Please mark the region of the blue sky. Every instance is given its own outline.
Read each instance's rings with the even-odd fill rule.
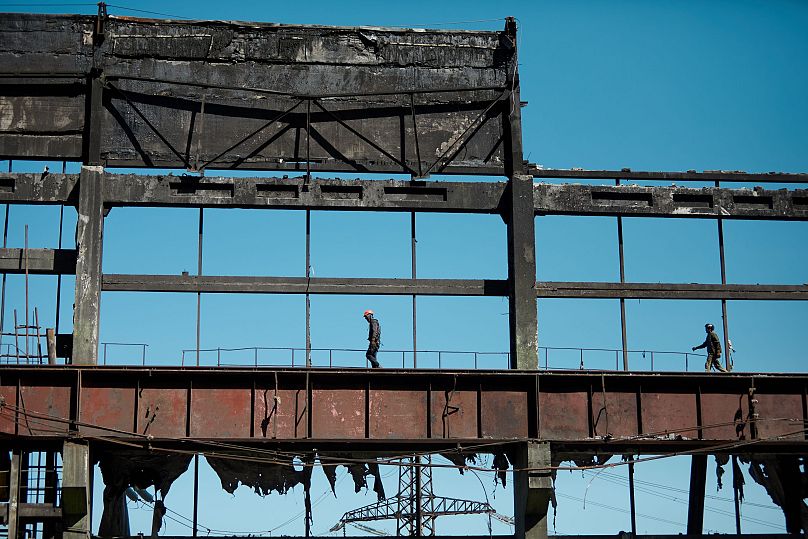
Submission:
[[[549,168],[680,170],[808,171],[808,3],[795,1],[625,2],[373,2],[363,1],[288,3],[244,2],[130,2],[126,7],[194,18],[257,20],[283,23],[501,29],[506,15],[518,17],[522,93],[525,158]],[[304,212],[205,210],[204,273],[211,274],[304,275]],[[404,214],[314,212],[311,217],[313,274],[323,277],[410,277],[409,216]],[[177,273],[196,270],[197,210],[115,208],[105,222],[105,273]],[[720,283],[716,222],[712,220],[624,219],[627,281]],[[418,214],[418,277],[505,278],[505,226],[497,216]],[[196,300],[194,295],[105,293],[102,299],[102,342],[147,343],[149,364],[178,364],[182,348],[194,348]],[[301,296],[203,296],[202,347],[303,347],[304,302]],[[732,302],[727,307],[737,370],[805,372],[807,306],[804,302]],[[616,223],[614,218],[537,217],[536,224],[538,280],[618,281]],[[724,225],[729,283],[808,283],[807,223],[728,221]],[[419,298],[418,303],[418,348],[498,352],[508,350],[507,300],[497,298]],[[360,314],[367,307],[377,310],[383,326],[383,351],[412,349],[410,298],[318,296],[312,297],[312,342],[318,348],[363,348],[366,326]],[[612,533],[630,528],[624,467],[605,474],[559,473],[559,498],[557,533]],[[702,340],[705,321],[721,326],[720,301],[626,301],[630,350],[688,351]],[[540,300],[539,305],[539,345],[549,347],[620,348],[619,303],[611,300]],[[212,471],[203,463],[200,521],[208,527],[248,532],[273,528],[302,509],[302,492],[263,500],[242,487],[234,497],[222,492]],[[638,494],[638,511],[670,522],[638,516],[639,533],[684,533],[687,495],[689,460],[676,458],[637,465],[637,479],[665,487]],[[12,207],[9,226],[9,246],[23,246],[23,227],[28,223],[31,247],[56,247],[58,232],[58,208]],[[784,532],[783,518],[748,476],[743,532]],[[355,494],[345,479],[335,500],[327,495],[315,509],[315,532],[326,530],[347,510],[373,501],[373,494]],[[706,530],[734,531],[730,490],[716,493],[711,460],[707,491],[724,499],[707,501]],[[485,498],[476,477],[436,471],[436,491],[449,496]],[[43,325],[53,325],[56,278],[31,277],[31,305],[39,307]],[[488,533],[482,516],[438,521],[439,533]],[[183,476],[167,498],[168,507],[190,517],[190,474]],[[6,321],[24,311],[22,277],[9,275]],[[49,8],[0,2],[0,11],[95,12],[92,5]],[[492,491],[493,477],[487,473],[481,479],[499,512],[513,514],[510,491]],[[70,330],[73,279],[63,279],[61,330]],[[109,347],[110,364],[140,361],[138,348]],[[579,356],[550,350],[550,367],[577,368]],[[587,367],[611,368],[614,355],[587,353]],[[75,211],[65,211],[64,246],[72,247]],[[682,370],[681,355],[656,360],[656,369]],[[133,531],[148,531],[150,516],[134,509]],[[650,369],[650,358],[639,352],[631,356],[632,368]],[[302,534],[302,517],[273,533]],[[311,495],[316,499],[326,486],[318,470]],[[150,16],[112,5],[111,14]],[[14,163],[14,170],[41,170],[41,164]],[[384,486],[393,494],[397,475],[390,470]],[[167,534],[187,533],[178,523],[168,522]],[[388,351],[381,363],[399,361],[400,355]],[[494,533],[510,533],[509,527],[494,521]],[[463,367],[469,356],[459,356],[449,365]],[[283,359],[267,352],[266,361]],[[425,353],[420,364],[435,360]],[[362,355],[342,358],[349,364]]]

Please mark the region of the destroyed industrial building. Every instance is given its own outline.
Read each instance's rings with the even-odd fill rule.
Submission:
[[[702,534],[708,454],[731,466],[733,491],[742,493],[738,457],[784,512],[789,533],[806,532],[806,375],[729,374],[716,381],[705,374],[635,372],[629,366],[623,318],[623,351],[613,371],[567,371],[539,370],[536,298],[688,299],[807,300],[807,285],[630,283],[620,282],[536,282],[535,216],[541,215],[698,218],[725,219],[808,220],[808,189],[724,188],[718,183],[808,183],[805,174],[547,170],[528,163],[523,155],[516,21],[509,17],[501,31],[449,31],[278,25],[248,22],[159,20],[109,16],[102,3],[97,16],[3,14],[0,25],[0,159],[81,162],[80,174],[0,172],[0,204],[45,204],[77,208],[76,249],[0,249],[1,272],[76,276],[72,334],[48,334],[50,365],[0,364],[0,418],[3,515],[10,539],[23,537],[27,529],[43,539],[129,536],[126,492],[154,487],[164,497],[197,456],[204,455],[228,493],[243,484],[262,496],[303,486],[307,536],[311,517],[310,481],[320,467],[333,489],[338,466],[347,468],[357,490],[372,487],[377,503],[346,514],[340,524],[396,517],[401,535],[432,534],[436,515],[494,511],[486,503],[425,496],[418,486],[431,465],[428,455],[442,454],[462,473],[488,454],[504,488],[514,488],[515,537],[546,538],[556,470],[601,465],[611,457],[668,454],[693,455],[687,534]],[[99,366],[101,291],[211,293],[484,296],[507,298],[510,333],[507,370],[315,368],[310,363],[311,342],[296,366],[255,368]],[[180,275],[111,274],[102,272],[103,221],[110,209],[129,206],[300,210],[339,210],[408,212],[433,212],[497,214],[507,226],[507,279],[331,278],[306,276],[212,276],[187,272]],[[20,482],[28,454],[45,454],[46,499],[30,502]],[[395,463],[409,470],[410,494],[384,492],[378,465]],[[91,473],[98,463],[105,484],[100,529],[90,530]],[[400,174],[411,179],[328,179],[325,173]],[[614,186],[534,182],[538,179],[610,179]],[[222,169],[276,172],[255,177],[216,177]],[[504,181],[470,182],[431,175],[503,176]],[[620,185],[621,180],[675,181],[681,186]],[[135,174],[118,168],[174,168],[178,172]],[[155,534],[166,506],[155,503]],[[688,182],[714,182],[715,187],[681,187]],[[60,453],[64,471],[57,477],[55,453]]]

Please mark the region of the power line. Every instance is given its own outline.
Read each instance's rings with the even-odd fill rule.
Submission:
[[[193,18],[176,15],[169,14],[165,13],[132,8],[124,6],[112,4],[107,4],[108,7],[134,12],[155,15],[163,16],[178,19],[191,20]]]

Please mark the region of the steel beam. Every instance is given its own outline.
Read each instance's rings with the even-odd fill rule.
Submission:
[[[386,295],[490,296],[503,297],[509,295],[509,285],[506,280],[488,279],[405,279],[356,278],[280,277],[167,275],[104,274],[102,281],[102,291],[216,293],[305,294]],[[741,285],[650,283],[562,282],[540,282],[535,284],[535,296],[539,298],[654,299],[800,300],[808,300],[808,285]]]
[[[15,274],[25,273],[27,265],[27,271],[32,274],[46,274],[50,275],[61,274],[75,274],[76,264],[76,250],[70,249],[27,249],[27,255],[24,249],[14,248],[0,248],[0,273]]]
[[[716,181],[746,183],[808,183],[808,174],[804,173],[770,172],[752,173],[741,171],[724,171],[720,170],[699,172],[693,171],[682,172],[668,171],[633,171],[629,169],[617,170],[548,169],[541,169],[531,164],[528,169],[534,178],[555,179],[580,179],[595,180],[599,179],[616,180],[659,181],[673,181],[712,182]]]
[[[509,293],[506,280],[418,279],[340,278],[271,277],[235,276],[153,275],[104,274],[102,285],[102,291],[194,292],[213,293],[345,294],[374,295],[414,295],[471,296],[505,296]]]
[[[548,441],[559,454],[648,453],[704,449],[742,454],[766,451],[803,454],[808,448],[804,428],[804,404],[808,375],[696,374],[600,372],[460,371],[381,369],[158,368],[150,367],[41,366],[33,367],[0,366],[0,395],[6,404],[0,412],[0,432],[18,435],[9,439],[11,444],[78,436],[119,438],[137,443],[185,444],[203,440],[227,440],[247,444],[271,444],[278,447],[339,448],[349,439],[357,450],[445,449],[482,443],[510,443],[537,440]],[[750,413],[747,395],[755,387],[755,410]],[[457,411],[447,418],[443,414],[448,398]],[[753,438],[749,431],[752,418],[758,430]]]
[[[658,299],[771,300],[808,300],[808,285],[712,284],[635,283],[577,282],[537,282],[536,293],[539,298],[549,298]]]

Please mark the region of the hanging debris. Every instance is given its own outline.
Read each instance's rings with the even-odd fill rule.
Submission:
[[[336,470],[337,466],[343,466],[347,468],[353,479],[356,493],[360,492],[364,488],[368,488],[367,479],[368,476],[373,476],[374,480],[373,490],[377,495],[378,500],[382,501],[386,499],[385,493],[380,474],[379,465],[372,458],[361,454],[353,453],[329,453],[319,453],[320,460],[324,473],[330,484],[332,492],[336,495],[335,487],[336,483]],[[366,462],[360,462],[360,460],[366,460]],[[344,461],[340,462],[342,458]]]
[[[160,494],[160,498],[164,500],[174,481],[187,470],[191,460],[191,455],[170,455],[154,452],[144,449],[116,449],[113,451],[101,451],[97,458],[105,486],[103,495],[104,507],[98,533],[100,537],[124,537],[129,535],[129,520],[126,505],[125,492],[131,486],[141,490],[154,486]],[[155,504],[155,511],[159,510]]]

